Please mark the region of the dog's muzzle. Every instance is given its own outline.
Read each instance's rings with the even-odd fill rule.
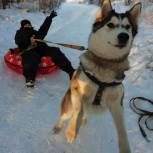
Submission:
[[[129,35],[126,33],[121,33],[117,36],[118,38],[118,43],[117,47],[121,47],[119,48],[125,47],[129,39]]]
[[[122,48],[126,47],[127,44],[129,39],[129,35],[126,33],[120,33],[120,35],[119,33],[117,37],[118,39],[118,43],[116,44],[112,44],[111,42],[107,42],[110,44],[118,48]]]

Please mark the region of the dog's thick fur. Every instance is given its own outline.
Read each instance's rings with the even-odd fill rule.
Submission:
[[[72,143],[76,137],[80,124],[87,121],[86,114],[86,104],[92,105],[94,99],[99,86],[88,77],[86,73],[90,74],[92,76],[100,82],[103,82],[107,84],[113,83],[120,83],[113,86],[109,86],[105,87],[101,95],[100,104],[104,103],[109,109],[111,113],[115,123],[118,135],[120,153],[130,153],[130,149],[126,132],[123,118],[121,102],[123,98],[124,92],[123,86],[122,84],[124,73],[129,67],[128,58],[132,43],[135,36],[137,32],[137,24],[141,9],[141,3],[136,4],[128,11],[124,13],[117,13],[113,10],[111,5],[110,0],[104,0],[101,8],[97,15],[92,31],[89,37],[88,49],[85,53],[80,56],[80,60],[81,66],[75,71],[71,81],[71,85],[63,99],[61,106],[61,112],[60,119],[53,129],[55,133],[59,132],[62,127],[63,121],[70,118],[66,132],[66,136],[68,143]]]

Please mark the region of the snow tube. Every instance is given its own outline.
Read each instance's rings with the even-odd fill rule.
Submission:
[[[8,67],[18,73],[22,73],[23,72],[22,59],[20,55],[19,54],[19,49],[17,48],[13,48],[15,49],[9,49],[11,50],[7,51],[4,57],[5,62]],[[52,60],[51,57],[47,56],[45,56],[41,58],[41,62],[37,72],[37,75],[42,74],[48,74],[53,72],[57,70],[58,68],[59,67],[55,65]]]

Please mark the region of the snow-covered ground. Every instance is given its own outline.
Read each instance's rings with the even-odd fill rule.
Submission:
[[[60,115],[60,102],[65,92],[69,85],[69,78],[67,74],[60,70],[50,75],[45,75],[37,77],[36,87],[33,89],[28,89],[24,87],[24,80],[23,76],[16,73],[7,68],[3,60],[4,55],[9,48],[15,47],[14,40],[15,31],[19,28],[20,20],[26,18],[30,19],[37,30],[47,15],[38,12],[32,13],[27,13],[20,10],[10,9],[12,10],[0,10],[0,153],[117,153],[118,151],[117,141],[115,128],[111,116],[108,111],[102,113],[95,116],[90,116],[88,123],[85,127],[81,127],[80,131],[75,142],[71,145],[67,144],[64,133],[64,127],[59,135],[52,135],[52,129]],[[152,153],[153,147],[152,142],[149,143],[142,137],[138,127],[137,121],[138,117],[129,107],[129,100],[135,96],[142,96],[153,99],[153,68],[148,68],[148,66],[153,60],[153,24],[151,20],[153,17],[153,7],[151,7],[146,10],[144,10],[140,21],[139,32],[135,39],[132,51],[129,57],[131,68],[126,74],[126,78],[124,81],[125,90],[124,105],[124,114],[130,145],[132,153]],[[58,11],[58,15],[55,19],[46,38],[48,40],[56,42],[71,43],[87,46],[87,41],[95,15],[97,8],[96,6],[77,4],[63,4]],[[80,51],[65,48],[61,47],[61,49],[70,60],[75,68],[78,67]],[[153,133],[148,132],[149,137],[153,139]],[[117,9],[122,9],[119,5]]]

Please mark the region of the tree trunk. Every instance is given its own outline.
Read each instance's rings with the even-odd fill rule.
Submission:
[[[6,9],[7,1],[8,0],[2,0],[2,8],[5,9]]]

